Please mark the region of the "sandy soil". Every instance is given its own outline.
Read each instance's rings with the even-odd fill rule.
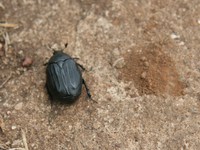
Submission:
[[[170,0],[166,1],[158,0],[112,0],[108,1],[82,0],[1,0],[0,5],[0,149],[4,150],[21,148],[23,150],[65,150],[100,149],[161,150],[197,150],[200,146],[200,43],[200,0]],[[72,105],[57,104],[52,110],[45,86],[46,78],[44,65],[52,55],[52,51],[49,46],[55,49],[63,49],[66,42],[69,46],[63,51],[74,57],[79,57],[77,61],[87,69],[83,74],[93,97],[98,103],[86,100],[86,93],[84,87],[81,97]]]

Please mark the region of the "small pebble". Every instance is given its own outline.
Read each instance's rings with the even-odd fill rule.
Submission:
[[[144,79],[145,79],[147,74],[148,73],[144,72],[141,74],[141,78]]]
[[[145,60],[144,65],[145,67],[149,67],[149,63],[146,61]]]
[[[22,64],[23,67],[30,67],[32,65],[33,61],[33,59],[27,56],[26,56],[23,61]]]
[[[115,120],[113,118],[109,118],[108,122],[111,123]]]
[[[132,51],[129,49],[126,51],[130,53]]]
[[[143,56],[143,58],[142,56],[140,60],[142,61],[146,61],[147,60],[145,56]]]
[[[7,111],[7,115],[11,114],[11,112],[9,111]]]
[[[185,45],[185,44],[182,40],[179,44],[180,46]]]
[[[173,39],[179,39],[180,37],[180,36],[174,33],[173,33],[169,36]]]
[[[20,55],[24,55],[24,54],[22,50],[21,50],[17,53]]]
[[[16,109],[14,110],[21,110],[23,106],[23,103],[21,102],[17,104],[16,104],[14,108]]]
[[[200,24],[200,19],[199,20],[198,18],[197,23]]]
[[[69,130],[72,130],[72,126],[70,124],[69,126]]]
[[[116,47],[113,51],[113,55],[115,56],[119,56],[120,54],[118,47],[117,49]]]
[[[100,123],[99,122],[95,122],[93,125],[94,129],[96,129],[100,128]]]
[[[13,130],[15,130],[17,127],[13,125],[11,128]]]

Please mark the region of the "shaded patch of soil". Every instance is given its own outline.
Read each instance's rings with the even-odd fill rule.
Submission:
[[[180,81],[180,77],[176,69],[175,64],[171,58],[166,54],[165,54],[163,49],[161,48],[163,47],[156,44],[149,44],[140,51],[133,50],[133,49],[128,53],[124,55],[126,66],[123,68],[121,70],[120,78],[125,80],[128,81],[134,81],[136,87],[141,95],[144,94],[156,94],[154,95],[167,94],[177,96],[183,95],[183,90],[185,86],[183,82]]]

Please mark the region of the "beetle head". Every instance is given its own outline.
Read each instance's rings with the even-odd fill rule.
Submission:
[[[63,50],[52,50],[54,51],[53,54],[54,55],[59,53],[63,53]]]

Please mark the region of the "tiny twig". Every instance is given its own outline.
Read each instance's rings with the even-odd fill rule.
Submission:
[[[12,76],[12,73],[10,73],[9,77],[0,85],[0,89],[9,81]]]
[[[26,136],[24,130],[22,128],[21,132],[22,134],[22,138],[25,148],[25,150],[28,150],[28,146]]]
[[[0,1],[0,8],[5,9],[5,7]]]
[[[11,149],[7,149],[10,150],[26,150],[23,148],[9,148]]]
[[[19,26],[17,24],[7,23],[0,23],[0,27],[11,28],[15,28]]]
[[[5,56],[7,56],[8,44],[9,46],[10,42],[9,36],[7,32],[6,31],[3,35],[3,37],[5,41],[5,45],[4,48],[5,46],[4,52],[5,50]]]

